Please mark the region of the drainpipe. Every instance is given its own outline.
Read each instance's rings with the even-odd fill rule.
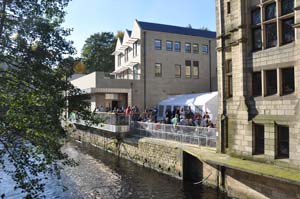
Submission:
[[[144,44],[143,50],[144,50],[143,54],[144,68],[144,111],[146,108],[146,95],[147,97],[146,92],[146,31],[143,32],[143,38],[144,36],[143,40],[144,40],[143,44]]]
[[[224,13],[224,9],[222,9],[222,5],[224,5],[224,0],[219,0],[219,9],[220,15],[219,13],[220,19],[219,17],[220,22],[221,42],[221,57],[222,77],[222,100],[223,104],[222,108],[221,123],[221,153],[225,153],[226,151],[226,140],[228,135],[227,131],[228,131],[227,125],[228,127],[227,120],[226,100],[226,95],[225,86],[226,82],[225,81],[225,28]]]
[[[211,72],[212,72],[211,69],[212,66],[210,65],[212,64],[211,61],[211,40],[209,40],[209,79],[210,77],[209,82],[210,92],[212,92],[212,85]]]

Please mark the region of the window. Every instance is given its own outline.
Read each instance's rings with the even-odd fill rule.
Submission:
[[[181,76],[181,65],[176,64],[175,67],[175,77],[180,78]]]
[[[270,23],[272,24],[268,24],[264,27],[266,27],[266,48],[268,48],[275,47],[277,44],[277,24],[275,23]]]
[[[282,95],[285,95],[293,93],[295,90],[294,72],[294,68],[292,66],[291,68],[287,68],[281,69],[282,81]]]
[[[253,51],[265,49],[273,47],[278,46],[284,45],[295,41],[295,34],[294,25],[295,21],[294,6],[294,0],[277,0],[279,1],[261,1],[264,5],[262,6],[263,10],[260,8],[255,9],[251,12],[252,32],[252,45]],[[262,11],[264,13],[262,17],[261,15]],[[258,4],[257,7],[261,7]],[[269,4],[268,2],[273,2]]]
[[[287,126],[277,125],[277,158],[289,158],[289,127]]]
[[[191,78],[191,61],[187,60],[185,62],[185,74],[186,78]]]
[[[252,20],[252,26],[253,24],[252,33],[252,46],[254,51],[263,49],[262,48],[262,39],[261,28],[261,24],[260,26],[261,21],[260,8],[253,10],[251,14]]]
[[[171,41],[166,41],[166,50],[169,51],[173,51],[173,42]]]
[[[138,69],[138,65],[134,65],[133,68],[133,79],[139,79]]]
[[[252,35],[253,41],[252,39],[253,44],[251,45],[253,45],[253,49],[254,51],[259,50],[263,49],[262,48],[262,41],[261,28],[259,27],[260,28],[256,28],[252,29]]]
[[[137,56],[137,47],[138,43],[136,42],[134,43],[133,44],[133,57]]]
[[[227,14],[230,14],[231,12],[231,2],[229,0],[227,3]]]
[[[295,34],[293,26],[294,24],[294,18],[290,18],[288,19],[282,20],[282,43],[285,44],[289,43],[294,41],[295,37]]]
[[[193,78],[199,78],[199,61],[193,61]]]
[[[254,137],[253,141],[255,142],[253,144],[254,148],[254,155],[263,154],[264,154],[264,125],[258,124],[254,124],[253,126],[253,130],[254,134],[253,132]]]
[[[258,72],[254,72],[252,76],[252,88],[253,96],[261,96],[262,94],[262,86],[261,77],[261,73],[260,71]]]
[[[226,80],[225,78],[226,84],[226,97],[228,98],[232,97],[233,93],[232,88],[233,87],[232,82],[232,60],[227,60],[226,63],[226,78],[225,76]]]
[[[128,57],[129,49],[127,49],[129,48],[125,49],[125,62],[129,61],[128,60]]]
[[[161,77],[162,75],[162,64],[160,63],[156,63],[155,66],[155,77]]]
[[[157,50],[161,50],[162,46],[162,41],[158,39],[155,39],[155,49]]]
[[[208,54],[208,50],[209,51],[208,45],[202,45],[202,51],[204,54]]]
[[[261,23],[261,13],[260,8],[253,10],[251,14],[252,18],[252,25],[257,25]]]
[[[185,43],[185,52],[187,53],[191,53],[191,43]]]
[[[282,12],[281,14],[283,15],[291,13],[294,11],[294,0],[281,0],[281,12]]]
[[[277,71],[275,70],[269,70],[265,72],[266,76],[266,82],[265,80],[266,88],[266,94],[267,96],[276,94],[277,92]]]
[[[196,53],[194,54],[199,53],[199,44],[195,44],[194,42],[193,47],[193,53]]]
[[[272,3],[266,6],[265,11],[265,20],[269,20],[275,18],[276,16],[276,3],[274,3],[276,2]]]
[[[181,43],[178,41],[176,41],[174,45],[175,49],[176,52],[180,52],[181,50]]]
[[[122,54],[119,54],[118,57],[118,66],[121,66],[121,62]]]

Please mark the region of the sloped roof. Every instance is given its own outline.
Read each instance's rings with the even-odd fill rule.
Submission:
[[[128,34],[130,38],[131,36],[132,31],[127,29],[126,30]]]
[[[170,33],[186,35],[202,37],[211,38],[216,38],[216,32],[203,30],[198,29],[188,28],[170,25],[160,24],[147,22],[137,21],[141,29],[153,31],[163,32]]]

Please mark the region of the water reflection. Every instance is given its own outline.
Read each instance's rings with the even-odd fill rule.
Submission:
[[[182,183],[181,181],[159,173],[149,169],[138,166],[127,160],[120,159],[115,156],[90,145],[74,142],[67,142],[64,146],[62,150],[70,155],[69,156],[80,162],[79,166],[75,167],[66,167],[62,175],[62,179],[58,180],[53,178],[47,182],[45,194],[47,198],[83,198],[92,199],[96,198],[107,199],[123,198],[134,199],[144,198],[175,199],[192,199],[196,198],[211,199],[216,199],[227,198],[214,190],[203,186]],[[17,199],[22,197],[21,193],[13,190],[12,183],[7,176],[3,187],[1,183],[0,193],[6,192],[7,198]],[[64,186],[68,188],[67,191],[62,191]],[[0,172],[1,177],[5,176],[1,171]]]
[[[68,168],[66,172],[76,183],[80,192],[85,194],[86,197],[99,198],[144,198],[177,199],[184,198],[188,199],[197,198],[213,199],[225,197],[214,190],[203,186],[188,184],[165,175],[161,174],[149,169],[138,166],[127,160],[119,159],[113,155],[86,144],[77,144],[69,142],[65,145],[64,149],[72,157],[82,162],[78,168]]]

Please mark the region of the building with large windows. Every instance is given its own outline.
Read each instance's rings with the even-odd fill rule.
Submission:
[[[300,0],[217,0],[217,46],[218,68],[219,112],[219,151],[244,158],[292,167],[300,168],[300,74]]]
[[[97,106],[103,105],[107,107],[126,106],[136,105],[141,108],[151,108],[170,95],[174,95],[190,93],[198,93],[214,91],[217,89],[216,50],[215,52],[216,42],[215,43],[216,33],[211,31],[159,24],[139,21],[135,20],[133,26],[132,31],[126,30],[123,38],[119,38],[117,42],[115,51],[112,53],[115,57],[115,70],[113,71],[114,79],[105,79],[103,74],[98,72],[90,74],[89,77],[82,77],[71,82],[80,88],[83,88],[92,95],[93,108]],[[86,85],[89,80],[93,80],[92,84]]]

